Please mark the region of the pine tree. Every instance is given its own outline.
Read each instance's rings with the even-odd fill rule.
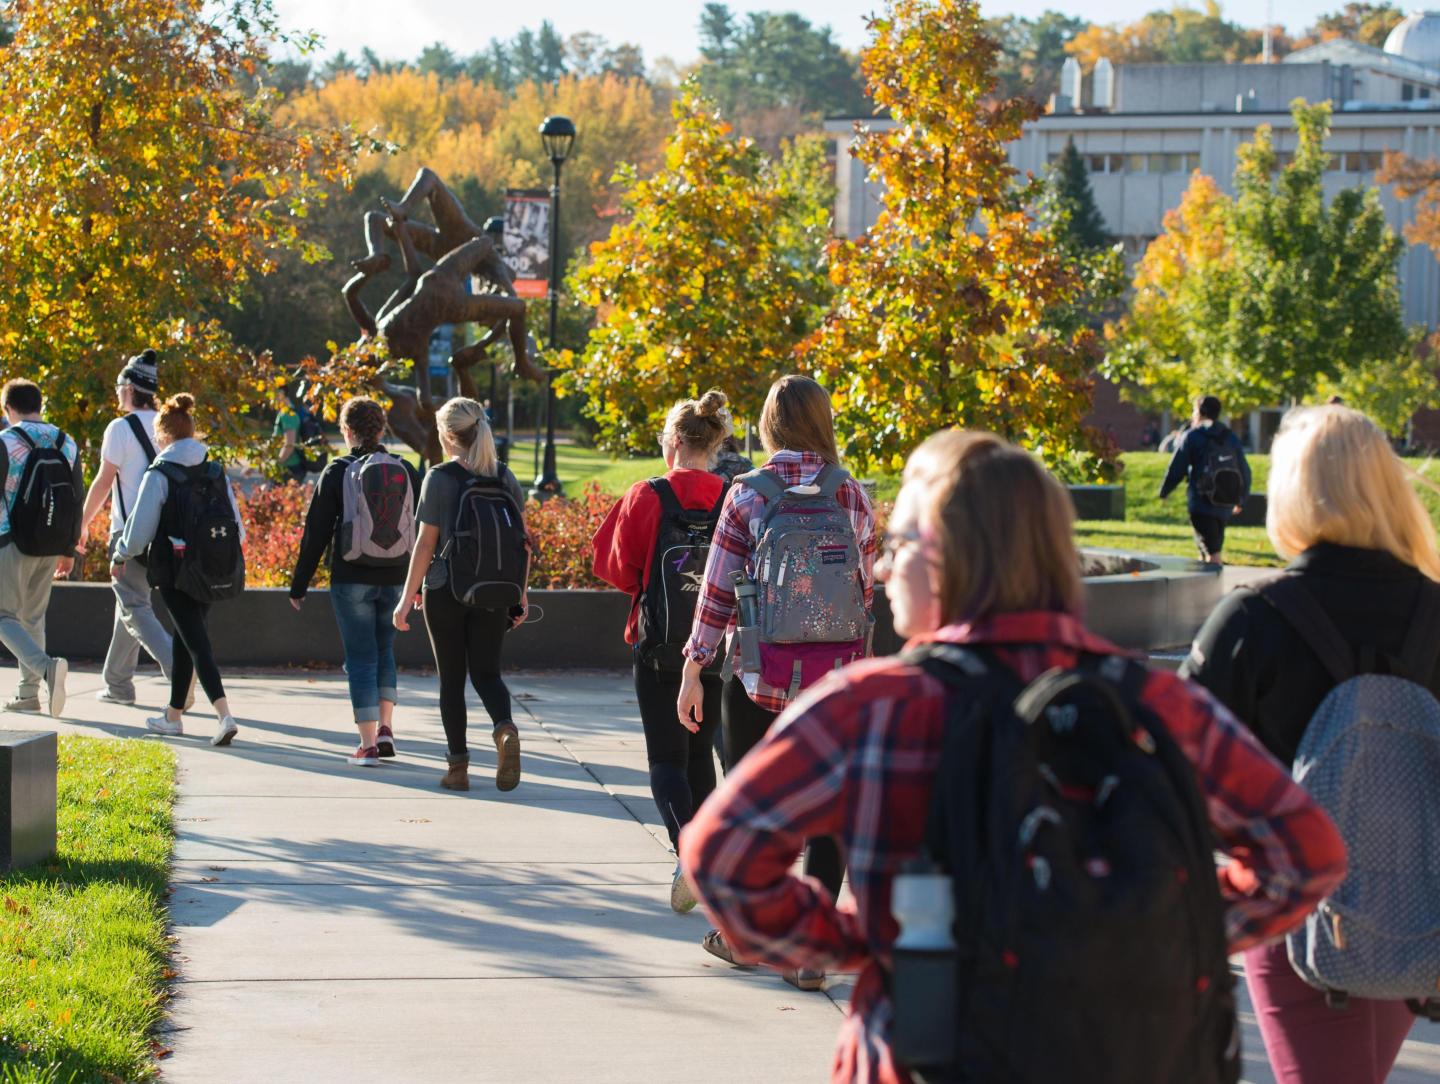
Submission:
[[[1093,252],[1112,243],[1103,218],[1096,204],[1084,160],[1070,138],[1059,158],[1047,170],[1044,216],[1062,242],[1072,253],[1080,254]]]

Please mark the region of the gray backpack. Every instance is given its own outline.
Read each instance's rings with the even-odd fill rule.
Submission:
[[[830,671],[866,655],[870,620],[865,608],[859,549],[850,517],[836,495],[849,476],[843,469],[827,464],[809,485],[788,487],[773,473],[762,469],[737,476],[734,481],[757,491],[767,502],[753,559],[759,648],[759,676],[768,684],[795,694]]]
[[[1298,975],[1312,986],[1326,991],[1332,1005],[1343,1005],[1347,996],[1409,1002],[1415,1012],[1440,1020],[1440,804],[1434,799],[1440,783],[1440,704],[1428,689],[1440,650],[1440,591],[1425,585],[1399,658],[1386,660],[1389,673],[1371,673],[1378,661],[1359,659],[1309,590],[1294,576],[1283,576],[1260,590],[1321,660],[1336,683],[1309,721],[1294,762],[1293,777],[1333,819],[1346,845],[1349,859],[1346,880],[1287,939],[1288,956]]]
[[[345,562],[376,567],[395,567],[407,564],[416,540],[415,498],[409,469],[404,462],[384,451],[376,451],[356,458],[345,466],[342,482],[342,515],[340,535],[340,555]]]

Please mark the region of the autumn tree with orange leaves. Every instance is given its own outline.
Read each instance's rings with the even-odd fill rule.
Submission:
[[[801,351],[801,362],[830,387],[845,455],[861,468],[895,469],[925,436],[947,426],[989,429],[1024,444],[1071,478],[1090,480],[1108,474],[1112,457],[1106,438],[1083,423],[1092,403],[1092,370],[1098,356],[1095,335],[1071,314],[1087,288],[1085,272],[1034,214],[1040,182],[1019,176],[1007,160],[1007,147],[1039,109],[1025,98],[993,98],[998,45],[985,35],[978,6],[970,0],[894,0],[884,16],[873,21],[874,40],[862,57],[871,96],[895,121],[894,128],[861,130],[854,152],[883,183],[884,210],[866,235],[833,244],[829,272],[838,292],[823,326]]]
[[[161,351],[161,393],[194,392],[210,442],[232,452],[263,438],[246,416],[252,404],[274,397],[278,385],[265,360],[239,348],[207,312],[239,299],[249,284],[269,270],[277,253],[292,249],[315,261],[328,256],[305,240],[306,217],[328,184],[345,180],[351,147],[339,131],[309,132],[278,126],[271,117],[272,100],[252,77],[268,63],[267,47],[278,33],[267,0],[244,0],[220,9],[196,0],[0,0],[0,18],[14,27],[13,41],[0,48],[0,201],[7,217],[0,235],[0,373],[34,379],[45,389],[49,418],[92,447],[114,412],[113,380],[125,356],[151,345]]]

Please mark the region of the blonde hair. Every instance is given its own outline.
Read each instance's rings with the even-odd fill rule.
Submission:
[[[449,400],[441,407],[436,416],[437,425],[443,442],[448,444],[461,464],[474,474],[485,476],[498,475],[498,460],[493,438],[482,404],[470,398],[457,397]]]
[[[1079,615],[1082,604],[1081,562],[1072,537],[1073,509],[1067,492],[1033,455],[994,434],[950,429],[928,438],[910,457],[903,473],[905,487],[921,487],[915,509],[940,561],[940,609],[942,624],[980,619],[998,613],[1045,609]]]
[[[828,392],[814,380],[800,375],[787,375],[774,382],[768,392],[758,423],[762,445],[769,455],[784,450],[810,452],[818,455],[828,463],[838,466],[840,461],[834,432],[832,408]]]
[[[1337,404],[1291,410],[1285,415],[1272,447],[1268,487],[1267,533],[1276,551],[1288,560],[1321,542],[1384,551],[1435,580],[1440,580],[1440,557],[1437,553],[1435,528],[1410,481],[1418,476],[1403,464],[1378,426],[1361,412]]]
[[[172,442],[193,437],[195,432],[195,426],[192,412],[195,402],[193,395],[182,393],[170,397],[161,404],[154,423],[156,432],[165,436],[168,441]]]
[[[711,456],[732,430],[727,397],[719,390],[711,389],[698,399],[677,401],[668,413],[663,430],[663,436],[679,445]]]

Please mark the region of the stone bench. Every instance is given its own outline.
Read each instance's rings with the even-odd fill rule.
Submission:
[[[53,731],[0,730],[0,812],[0,870],[7,871],[33,865],[50,858],[56,851],[57,809],[57,736]]]

